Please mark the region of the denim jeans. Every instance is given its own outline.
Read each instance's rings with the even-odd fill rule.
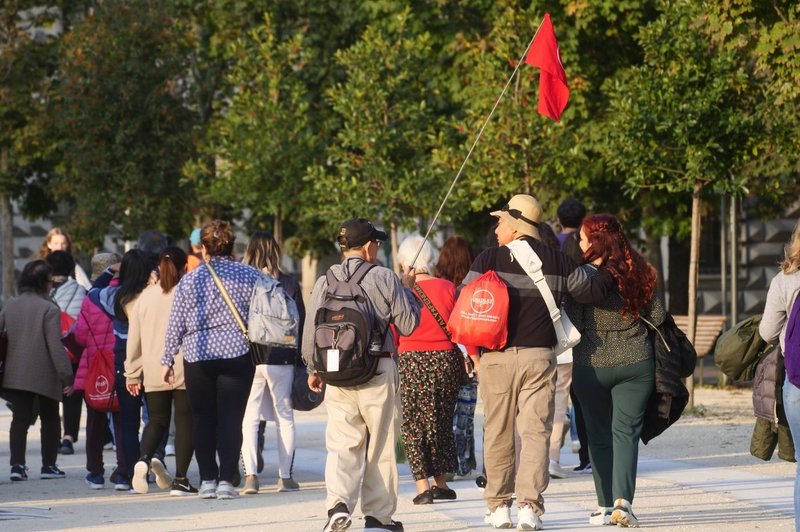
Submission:
[[[793,435],[800,434],[800,389],[790,382],[787,377],[784,383],[782,395],[785,414]],[[798,518],[800,515],[800,469],[796,469],[794,493],[794,501],[795,531],[800,532],[800,528]],[[795,458],[800,460],[800,443],[795,445]]]

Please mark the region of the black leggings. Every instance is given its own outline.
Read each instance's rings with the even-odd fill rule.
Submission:
[[[170,390],[172,391],[145,392],[148,409],[149,420],[143,431],[140,447],[141,459],[148,462],[154,455],[161,445],[163,438],[169,432],[173,399],[175,406],[175,422],[176,426],[175,443],[176,478],[185,478],[190,464],[193,452],[192,437],[192,416],[186,390]]]
[[[246,405],[254,375],[254,368],[249,356],[245,355],[231,359],[220,359],[190,363],[184,363],[185,381],[192,412],[193,426],[193,439],[201,480],[216,480],[232,482],[238,465],[242,442],[242,424]],[[219,453],[219,467],[216,459]]]
[[[10,430],[10,465],[25,465],[28,428],[35,421],[34,414],[34,401],[38,401],[41,424],[40,433],[42,466],[51,466],[56,464],[57,453],[60,437],[59,402],[55,400],[28,391],[16,390],[6,390],[4,396],[10,400],[12,407],[12,418]]]

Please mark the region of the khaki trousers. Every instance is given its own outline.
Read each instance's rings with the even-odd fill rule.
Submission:
[[[349,511],[353,513],[360,494],[362,514],[374,517],[386,525],[390,522],[397,506],[398,478],[395,445],[399,433],[400,417],[398,396],[399,378],[395,361],[390,358],[383,358],[379,360],[378,371],[372,379],[363,385],[352,387],[327,386],[325,400],[328,417],[326,433],[327,458],[325,472],[325,478],[327,491],[326,508],[330,509],[340,502],[345,503]]]
[[[481,357],[479,389],[484,405],[484,461],[487,479],[485,496],[489,510],[493,511],[504,502],[510,501],[515,491],[519,506],[529,503],[537,516],[545,513],[542,495],[549,483],[549,444],[554,412],[554,374],[556,370],[556,358],[551,348],[510,348],[501,352],[487,352]],[[520,438],[519,464],[515,464],[515,426]]]
[[[555,385],[554,413],[553,426],[549,451],[549,459],[558,462],[560,461],[560,452],[563,445],[564,426],[567,420],[567,411],[570,394],[570,389],[572,382],[572,374],[573,362],[557,365],[557,377]]]

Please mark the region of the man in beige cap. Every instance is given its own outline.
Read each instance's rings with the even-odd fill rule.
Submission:
[[[489,512],[485,521],[496,528],[510,528],[512,524],[510,510],[512,494],[516,492],[519,530],[538,530],[542,528],[541,516],[544,512],[543,493],[549,482],[549,439],[553,423],[556,359],[553,348],[556,343],[556,335],[548,309],[535,284],[518,263],[514,261],[506,244],[518,239],[527,243],[540,258],[544,275],[556,301],[561,302],[569,296],[582,303],[592,304],[602,302],[615,284],[610,275],[602,275],[589,279],[574,261],[561,252],[540,242],[538,227],[542,217],[542,209],[535,197],[520,194],[514,196],[502,209],[490,213],[499,220],[495,231],[499,247],[487,249],[476,258],[463,282],[468,283],[489,270],[494,270],[508,286],[509,306],[507,345],[500,351],[483,350],[480,362],[479,388],[484,406],[484,461],[487,479],[485,495]],[[515,459],[515,427],[520,436],[519,463]]]

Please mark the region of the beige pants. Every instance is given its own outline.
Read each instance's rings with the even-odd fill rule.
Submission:
[[[484,461],[487,479],[485,496],[489,510],[493,511],[502,503],[511,499],[512,493],[516,493],[518,505],[529,503],[537,515],[544,514],[544,504],[542,495],[549,483],[548,454],[554,409],[554,374],[556,370],[555,354],[548,348],[511,348],[503,352],[487,352],[481,358],[479,389],[484,405]],[[515,464],[515,426],[520,438],[519,465]]]
[[[386,525],[390,522],[397,505],[398,481],[395,446],[399,432],[400,418],[398,395],[399,379],[395,362],[390,358],[382,358],[379,362],[377,374],[366,384],[354,387],[327,386],[325,399],[328,417],[326,433],[327,458],[325,472],[325,478],[327,491],[326,508],[330,509],[340,502],[344,502],[349,510],[353,514],[360,493],[362,514],[374,517]]]
[[[560,452],[563,442],[564,427],[567,417],[567,410],[570,394],[570,389],[572,381],[572,372],[573,362],[557,365],[557,377],[555,385],[554,412],[552,435],[550,440],[549,455],[550,460],[560,462]]]

